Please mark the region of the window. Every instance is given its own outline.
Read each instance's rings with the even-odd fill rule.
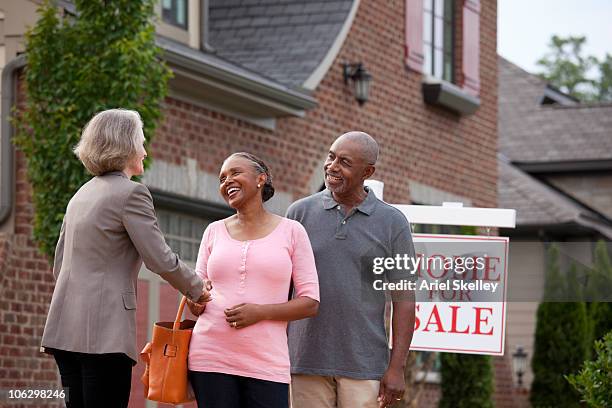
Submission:
[[[409,69],[423,74],[423,96],[426,104],[436,105],[462,115],[474,114],[480,105],[480,0],[405,0],[406,10],[406,24],[405,63]],[[461,53],[461,66],[455,66],[455,34],[459,35],[461,47],[456,50]],[[461,16],[461,27],[457,23],[456,14]]]
[[[202,235],[205,229],[214,219],[196,217],[166,210],[159,210],[157,213],[160,228],[164,235],[168,244],[180,257],[184,262],[195,264],[197,257],[200,243],[202,239]]]
[[[454,43],[454,38],[453,31],[454,25],[453,16],[454,12],[453,8],[454,0],[424,0],[423,39],[424,51],[424,64],[423,66],[424,72],[434,77],[450,82],[454,81],[453,47]]]
[[[416,363],[417,371],[416,380],[419,381],[424,380],[424,382],[433,383],[440,383],[441,377],[440,370],[441,372],[441,366],[440,353],[436,352],[416,351]]]
[[[187,30],[188,26],[188,0],[162,0],[162,19],[165,23],[182,28]]]

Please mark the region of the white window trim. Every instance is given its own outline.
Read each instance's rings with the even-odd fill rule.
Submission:
[[[415,376],[415,380],[419,382],[422,381],[426,383],[436,384],[440,384],[441,382],[441,376],[439,372],[435,372],[429,371],[428,372],[422,371],[418,371]]]
[[[437,17],[435,7],[432,8],[431,13],[431,29],[432,33],[431,44],[425,44],[425,33],[423,33],[423,52],[424,56],[423,69],[424,74],[437,79],[452,83],[454,80],[456,66],[454,59],[454,51],[451,46],[450,55],[451,53],[452,73],[450,79],[444,79],[444,61],[447,51],[444,47],[444,42],[446,36],[444,32],[446,23],[445,24],[446,17],[444,12],[446,8],[446,2],[451,2],[454,0],[434,0],[437,1],[442,1],[442,38],[441,40],[443,45],[442,52],[442,60],[441,67],[442,71],[436,76],[436,67],[425,63],[429,58],[429,63],[433,63],[432,59],[437,50],[439,51],[438,47],[436,47],[436,41],[433,35],[439,30],[436,30]],[[450,16],[452,26],[451,30],[454,30],[454,25],[456,22],[455,16]],[[427,18],[425,8],[423,8],[423,19]],[[453,31],[452,35],[454,44],[455,41],[455,36]],[[425,22],[423,26],[425,29]]]
[[[162,9],[161,0],[156,3],[155,12],[158,18],[156,23],[157,31],[159,34],[185,44],[194,49],[200,49],[200,0],[188,0],[187,21],[188,29],[186,30],[164,22],[162,18]]]

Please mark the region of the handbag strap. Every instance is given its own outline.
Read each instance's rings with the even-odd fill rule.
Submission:
[[[173,330],[175,331],[179,329],[181,320],[183,313],[186,301],[186,297],[182,295],[182,297],[178,310],[176,318],[173,325]]]

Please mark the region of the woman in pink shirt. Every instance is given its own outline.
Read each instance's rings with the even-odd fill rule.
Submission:
[[[211,223],[204,232],[195,269],[201,277],[212,281],[212,301],[205,306],[188,302],[191,311],[199,317],[192,336],[189,353],[189,374],[199,408],[287,408],[290,371],[286,332],[287,322],[317,315],[319,295],[318,281],[313,252],[306,232],[300,223],[269,213],[262,204],[273,196],[272,178],[266,165],[257,157],[248,153],[235,153],[225,160],[220,172],[220,192],[225,201],[238,212],[229,218]],[[287,301],[291,281],[294,286],[294,298]]]

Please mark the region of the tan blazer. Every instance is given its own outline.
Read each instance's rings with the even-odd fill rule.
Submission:
[[[81,187],[68,204],[55,254],[53,272],[56,283],[42,339],[42,347],[87,353],[124,353],[137,362],[138,351],[136,343],[136,299],[137,277],[143,261],[148,269],[156,273],[189,298],[195,300],[202,294],[203,283],[193,270],[184,264],[168,246],[158,226],[150,193],[145,185],[129,180],[123,172],[113,172],[95,177]]]

